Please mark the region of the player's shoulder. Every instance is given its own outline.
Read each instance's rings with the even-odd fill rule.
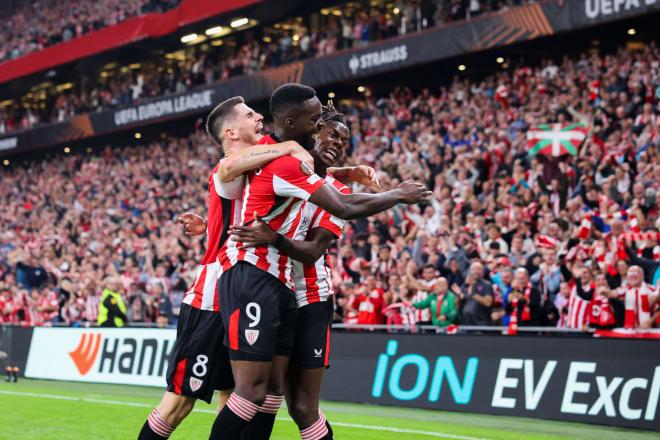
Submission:
[[[263,136],[257,141],[258,146],[259,145],[264,145],[277,144],[278,142],[271,134],[268,134]]]
[[[314,173],[314,170],[300,160],[289,155],[286,155],[278,158],[270,162],[263,167],[263,170],[277,174],[302,174],[310,176]]]
[[[228,182],[223,182],[218,175],[218,171],[222,165],[224,159],[222,159],[214,168],[209,177],[209,192],[213,193],[214,192],[219,196],[226,199],[236,199],[241,197],[245,181],[245,176],[241,175]]]

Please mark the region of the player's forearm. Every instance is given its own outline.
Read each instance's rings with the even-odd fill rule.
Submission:
[[[347,214],[345,218],[348,220],[372,216],[404,202],[403,194],[397,189],[376,194],[361,193],[347,194],[341,194],[340,196],[347,209]]]
[[[325,248],[320,246],[316,242],[293,240],[278,233],[279,237],[273,244],[273,246],[290,257],[307,265],[313,265],[323,254]]]
[[[348,220],[366,217],[376,214],[391,208],[396,205],[403,202],[403,194],[397,189],[377,194],[356,193],[352,194],[342,194],[333,190],[335,197],[325,200],[319,200],[318,204],[312,199],[309,200],[320,206],[330,213],[340,218]]]
[[[246,172],[260,167],[280,157],[290,154],[296,142],[287,141],[278,144],[268,145],[259,145],[247,148],[235,153],[223,160],[222,164],[218,169],[218,176],[222,182],[229,182]]]

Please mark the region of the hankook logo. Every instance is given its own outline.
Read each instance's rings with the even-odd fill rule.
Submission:
[[[83,333],[78,345],[75,350],[69,353],[69,355],[72,359],[77,369],[82,376],[89,372],[95,361],[99,351],[102,337],[100,333]]]

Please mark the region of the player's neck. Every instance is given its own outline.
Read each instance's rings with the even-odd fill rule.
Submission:
[[[315,168],[314,172],[319,176],[325,178],[327,174],[327,167],[324,165],[317,165],[319,161],[316,161],[315,159]]]

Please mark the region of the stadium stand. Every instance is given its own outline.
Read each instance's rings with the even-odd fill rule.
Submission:
[[[657,281],[660,189],[659,137],[660,55],[656,45],[620,49],[613,53],[588,53],[556,63],[549,60],[538,66],[522,64],[478,80],[459,79],[437,90],[397,87],[384,94],[366,93],[359,99],[339,100],[351,126],[353,150],[348,162],[374,165],[385,188],[403,179],[422,176],[435,193],[429,206],[399,209],[351,224],[336,251],[334,279],[338,298],[337,322],[349,323],[453,326],[457,324],[525,326],[557,326],[573,328],[654,327],[660,315],[657,304],[631,304],[631,296],[647,295]],[[98,297],[107,276],[120,277],[129,323],[173,324],[203,242],[185,237],[175,220],[184,210],[203,208],[206,177],[219,157],[210,140],[200,131],[184,138],[170,138],[141,147],[107,148],[97,152],[79,151],[3,170],[0,193],[2,232],[0,236],[0,322],[34,325],[95,323]],[[579,155],[530,155],[526,132],[547,123],[574,124],[568,131],[591,126]],[[427,297],[437,295],[435,307]]]
[[[366,47],[371,42],[422,31],[427,28],[470,19],[487,12],[492,12],[530,2],[526,0],[492,1],[473,1],[459,0],[450,2],[430,2],[423,7],[417,2],[401,2],[395,13],[389,13],[384,4],[352,3],[344,6],[340,15],[329,14],[330,9],[323,9],[299,21],[293,20],[274,24],[266,29],[249,30],[230,37],[220,45],[213,45],[203,50],[194,46],[178,52],[163,60],[161,56],[154,56],[140,61],[84,73],[82,77],[68,85],[66,89],[52,86],[16,99],[12,104],[0,108],[0,134],[25,129],[42,123],[66,120],[76,115],[138,103],[147,98],[190,90],[200,85],[213,83],[237,76],[247,75],[307,58],[328,56],[342,49]],[[9,22],[17,24],[6,28],[26,30],[15,35],[10,29],[0,34],[0,59],[12,58],[79,35],[87,31],[116,23],[139,13],[176,6],[176,2],[139,0],[118,5],[104,1],[102,8],[95,7],[88,11],[92,3],[82,2],[77,5],[85,11],[80,13],[66,1],[47,11],[53,18],[43,19],[38,3],[26,3],[13,14]],[[56,33],[44,38],[35,31],[36,27],[23,17],[32,17],[35,22],[57,23]],[[62,19],[70,19],[72,24],[61,27]],[[38,31],[48,34],[50,27]],[[102,21],[97,17],[112,17]]]
[[[179,0],[111,0],[102,2],[57,0],[41,2],[25,1],[10,2],[3,12],[8,19],[5,23],[5,28],[0,34],[0,61],[16,58],[58,43],[67,41],[106,26],[111,26],[143,13],[166,10],[175,7]]]

